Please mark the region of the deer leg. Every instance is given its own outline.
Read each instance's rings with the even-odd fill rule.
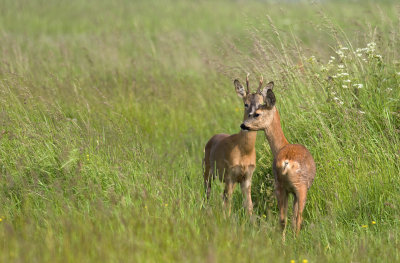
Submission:
[[[283,242],[285,239],[287,217],[287,216],[288,194],[286,190],[280,187],[277,187],[276,189],[276,193],[278,204],[279,211],[280,215],[280,224],[282,228],[282,235]]]
[[[301,227],[301,225],[303,220],[303,216],[302,216],[305,205],[306,204],[307,188],[306,186],[302,187],[297,191],[298,204],[298,207],[296,223],[296,235],[297,237],[300,231]]]
[[[207,199],[207,201],[210,197],[211,187],[211,183],[212,179],[211,177],[212,171],[210,174],[210,169],[209,164],[208,166],[206,162],[204,169],[204,175],[203,173],[204,181],[204,186]]]
[[[248,178],[244,180],[240,183],[243,196],[244,200],[244,207],[250,215],[252,215],[253,209],[253,205],[251,197],[251,175],[250,178]]]
[[[223,195],[224,207],[228,209],[228,213],[230,216],[231,212],[231,204],[232,196],[235,184],[234,183],[230,181],[226,181],[225,183],[225,187]]]
[[[298,199],[296,194],[294,194],[293,205],[293,209],[292,222],[292,226],[295,231],[296,228],[297,217],[298,211]]]

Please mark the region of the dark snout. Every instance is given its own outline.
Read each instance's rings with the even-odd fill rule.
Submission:
[[[250,128],[246,126],[242,123],[240,126],[241,129],[244,130],[248,130],[249,132]]]

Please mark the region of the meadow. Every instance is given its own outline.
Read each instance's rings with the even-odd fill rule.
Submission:
[[[90,0],[84,1],[2,0],[0,4],[0,262],[294,262],[400,262],[400,4],[396,0],[372,1],[167,1]],[[204,202],[202,170],[203,147],[213,134],[239,132],[243,114],[243,103],[235,94],[233,79],[238,78],[243,82],[249,71],[251,87],[255,91],[260,74],[267,81],[273,80],[284,133],[290,142],[304,144],[313,155],[317,165],[317,175],[309,192],[301,235],[296,239],[290,225],[284,244],[281,239],[271,168],[272,156],[264,134],[259,131],[257,141],[257,167],[253,177],[252,195],[255,215],[250,220],[242,207],[242,198],[239,188],[234,192],[232,213],[229,217],[223,212],[221,195],[224,187],[217,181],[213,183],[210,202]]]

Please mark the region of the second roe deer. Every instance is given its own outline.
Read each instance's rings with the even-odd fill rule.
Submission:
[[[252,116],[248,116],[241,125],[242,130],[255,131],[264,130],[267,139],[274,157],[272,168],[275,180],[275,189],[280,215],[280,221],[283,231],[283,240],[285,237],[285,233],[287,218],[288,196],[291,192],[294,196],[293,209],[293,218],[292,222],[297,236],[300,230],[303,218],[302,214],[306,203],[307,194],[308,190],[313,182],[316,172],[316,166],[312,156],[308,150],[303,145],[297,144],[289,144],[283,133],[281,126],[279,113],[275,105],[276,99],[272,90],[275,83],[269,82],[264,89],[258,89],[259,94],[263,94],[264,104],[259,104],[255,112]]]
[[[251,184],[253,172],[256,166],[256,158],[255,145],[257,132],[245,130],[242,129],[239,133],[231,135],[225,134],[218,134],[213,136],[207,143],[204,150],[204,183],[207,199],[210,197],[211,182],[214,177],[218,176],[221,181],[225,183],[225,187],[223,195],[224,205],[228,206],[229,215],[231,211],[231,200],[233,191],[236,183],[240,183],[244,199],[244,206],[251,216],[253,210],[253,206],[251,198]],[[246,91],[237,78],[234,82],[235,89],[238,96],[243,99],[244,105],[244,119],[254,114],[256,109],[263,100],[263,96],[258,93],[250,93],[249,87],[248,74],[246,78],[246,83],[247,89]],[[262,84],[262,78],[260,81],[260,88]]]

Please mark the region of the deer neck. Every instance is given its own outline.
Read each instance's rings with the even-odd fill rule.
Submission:
[[[274,113],[272,122],[270,126],[264,130],[266,136],[270,146],[272,152],[275,157],[278,152],[281,149],[288,144],[289,144],[283,133],[280,121],[280,117],[277,109],[275,107],[275,113]]]
[[[255,150],[255,146],[257,133],[256,131],[245,131],[241,130],[239,134],[239,141],[240,149],[245,153],[251,153]]]

